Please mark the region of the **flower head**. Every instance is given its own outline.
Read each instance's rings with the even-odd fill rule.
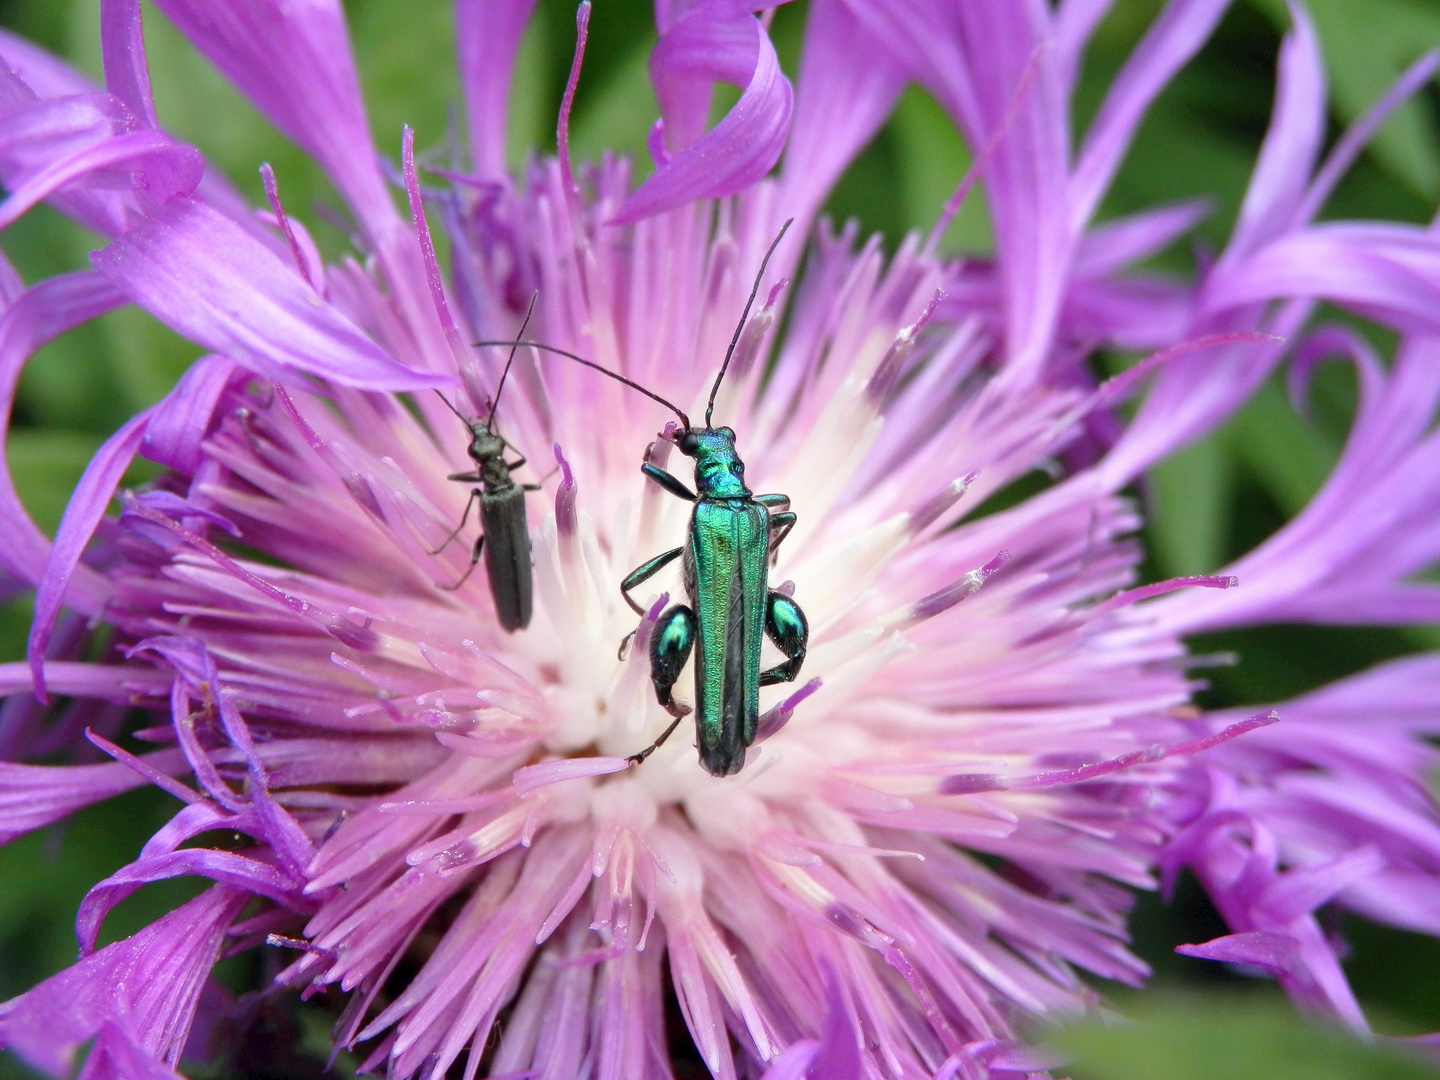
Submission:
[[[1068,150],[1068,97],[1091,22],[1065,6],[814,2],[796,86],[783,74],[761,18],[725,0],[657,10],[655,173],[637,187],[625,159],[573,166],[564,138],[575,73],[561,109],[561,154],[503,171],[505,84],[529,5],[464,0],[456,6],[471,150],[467,169],[424,175],[403,132],[396,203],[369,138],[338,2],[161,0],[160,7],[276,124],[324,165],[353,212],[364,257],[325,265],[267,166],[268,210],[256,214],[157,125],[135,3],[104,5],[105,92],[15,39],[2,40],[4,216],[47,198],[110,238],[88,270],[13,293],[0,323],[6,385],[47,337],[120,303],[135,303],[209,350],[166,399],[121,428],[94,459],[52,545],[0,484],[15,529],[0,544],[9,574],[38,588],[29,664],[2,668],[22,710],[53,694],[138,705],[154,714],[139,756],[92,732],[112,765],[0,765],[0,832],[11,837],[131,785],[158,783],[184,806],[128,867],[94,887],[78,915],[85,960],[0,1009],[0,1040],[52,1072],[97,1032],[94,1070],[180,1058],[206,976],[225,940],[298,950],[277,981],[309,994],[334,985],[350,996],[334,1036],[398,1078],[422,1075],[667,1076],[666,999],[714,1076],[1001,1076],[1044,1066],[1016,1043],[1025,1018],[1076,1014],[1097,1001],[1084,976],[1139,983],[1147,968],[1125,948],[1130,891],[1191,866],[1236,932],[1201,953],[1270,967],[1303,1002],[1363,1024],[1313,910],[1329,900],[1433,933],[1440,815],[1415,781],[1429,764],[1428,658],[1376,673],[1273,713],[1206,717],[1193,707],[1183,633],[1267,618],[1390,621],[1434,617],[1434,589],[1403,578],[1434,561],[1432,435],[1436,239],[1403,225],[1310,223],[1367,128],[1316,169],[1324,89],[1304,12],[1284,50],[1276,116],[1232,242],[1194,288],[1126,272],[1194,225],[1195,207],[1168,207],[1093,228],[1089,223],[1146,105],[1207,36],[1224,4],[1175,0],[1128,62],[1075,155]],[[688,723],[643,761],[632,760],[671,723],[652,689],[651,646],[668,606],[707,588],[688,557],[632,582],[639,618],[618,587],[637,566],[687,543],[693,506],[643,477],[640,464],[685,475],[687,444],[657,402],[575,356],[735,432],[725,495],[783,493],[795,516],[761,582],[809,621],[798,679],[761,688],[754,744],[719,768],[698,756]],[[1137,588],[1139,512],[1123,492],[1149,464],[1226,417],[1291,349],[1298,373],[1331,354],[1354,358],[1367,388],[1349,451],[1313,509],[1230,571]],[[929,88],[975,145],[996,229],[994,260],[953,260],[912,236],[893,253],[815,218],[827,191],[912,79]],[[513,449],[531,554],[476,573],[471,501],[489,457],[465,453],[482,420]],[[144,883],[184,874],[213,878],[213,889],[136,937],[94,952],[105,913]],[[1349,304],[1408,336],[1390,371],[1340,330],[1306,331],[1317,299]],[[1347,708],[1409,693],[1416,704],[1346,742]],[[1098,384],[1085,361],[1099,346],[1156,350],[1151,360]],[[140,452],[166,470],[103,517],[127,463]],[[1006,510],[974,511],[1037,467],[1054,483]],[[506,618],[498,589],[533,573],[533,616]],[[735,107],[706,130],[714,81],[742,87]],[[114,628],[106,656],[87,662],[86,618]],[[1153,373],[1156,382],[1129,424],[1116,410]],[[694,708],[703,688],[684,674],[673,695]],[[452,252],[441,268],[431,222]]]

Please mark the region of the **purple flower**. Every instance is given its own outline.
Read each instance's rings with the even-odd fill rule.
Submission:
[[[38,589],[28,664],[0,665],[0,836],[8,839],[143,782],[158,784],[183,806],[129,866],[94,887],[79,911],[80,963],[0,1008],[0,1042],[57,1076],[93,1037],[85,1076],[172,1076],[217,956],[231,948],[294,948],[280,985],[349,994],[334,1039],[398,1078],[445,1075],[642,1077],[669,1075],[664,1010],[673,995],[699,1055],[716,1077],[1006,1077],[1048,1067],[1016,1040],[1026,1019],[1076,1015],[1098,1001],[1085,976],[1141,983],[1147,968],[1125,948],[1131,892],[1193,869],[1234,932],[1192,952],[1269,969],[1304,1005],[1364,1027],[1315,909],[1329,902],[1408,929],[1440,934],[1440,815],[1424,786],[1440,724],[1433,657],[1391,664],[1257,716],[1199,713],[1182,635],[1273,620],[1401,624],[1440,618],[1440,591],[1410,578],[1440,557],[1440,464],[1429,424],[1440,386],[1440,239],[1421,227],[1312,220],[1381,117],[1436,68],[1429,54],[1321,161],[1325,90],[1313,30],[1299,6],[1281,57],[1275,114],[1231,242],[1191,286],[1129,270],[1189,231],[1204,208],[1178,204],[1093,226],[1092,217],[1148,104],[1215,26],[1221,0],[1173,0],[1153,24],[1073,151],[1068,104],[1084,45],[1105,4],[814,0],[794,88],[752,10],[723,0],[657,6],[655,174],[636,187],[626,160],[571,164],[562,106],[559,156],[504,171],[506,84],[531,2],[457,0],[469,166],[423,181],[408,128],[400,139],[401,214],[366,122],[338,0],[159,1],[160,8],[275,124],[323,165],[355,218],[360,257],[326,265],[266,166],[270,208],[257,212],[156,122],[135,0],[103,2],[104,91],[21,39],[0,36],[0,224],[44,200],[108,238],[89,269],[26,287],[4,267],[0,378],[7,414],[20,370],[42,343],[85,319],[132,302],[209,350],[166,399],[122,426],[92,461],[52,543],[28,518],[0,470],[5,586]],[[463,509],[466,434],[433,389],[481,417],[507,358],[472,341],[525,336],[590,358],[691,409],[705,400],[766,249],[790,217],[716,404],[761,490],[787,492],[799,517],[772,573],[808,612],[812,636],[800,684],[763,689],[761,737],[738,776],[710,777],[680,734],[638,767],[626,760],[664,729],[643,647],[679,574],[644,583],[639,624],[617,589],[630,569],[681,541],[689,509],[639,476],[639,460],[676,460],[657,404],[559,355],[520,350],[495,421],[526,455],[536,604],[528,629],[504,633],[485,582],[459,542],[440,549]],[[1220,423],[1285,359],[1298,399],[1317,361],[1355,363],[1363,395],[1346,454],[1309,510],[1218,575],[1137,587],[1139,511],[1122,493],[1151,464]],[[895,254],[815,218],[827,192],[912,80],[933,94],[976,148],[998,242],[994,260],[941,258],[933,238],[906,237]],[[145,883],[186,874],[213,879],[211,890],[128,940],[95,950],[106,912]],[[69,698],[112,764],[41,765],[44,701]],[[1351,332],[1312,321],[1321,300],[1351,308],[1402,337],[1388,368]],[[971,511],[1036,467],[1057,477],[1042,494],[985,517]],[[1097,347],[1155,351],[1154,358],[1098,386],[1085,364]],[[105,511],[137,453],[165,466],[160,479]],[[138,757],[113,743],[124,706],[152,712]],[[714,81],[742,88],[734,108],[707,130]],[[447,236],[453,264],[441,271],[425,211]],[[1128,423],[1114,407],[1154,380]]]

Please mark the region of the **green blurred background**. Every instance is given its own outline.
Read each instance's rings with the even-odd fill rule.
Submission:
[[[1141,895],[1134,920],[1135,948],[1156,970],[1153,988],[1139,995],[1105,986],[1119,1019],[1072,1029],[1054,1037],[1075,1058],[1074,1077],[1125,1079],[1440,1077],[1440,1070],[1306,1026],[1270,985],[1172,952],[1174,945],[1223,933],[1217,914],[1188,880],[1170,905]],[[1338,454],[1355,405],[1350,372],[1332,365],[1316,376],[1310,418],[1297,417],[1275,380],[1223,428],[1156,468],[1140,495],[1148,502],[1149,578],[1212,571],[1253,546],[1298,512],[1319,487]],[[1198,246],[1218,250],[1228,233],[1269,117],[1277,49],[1289,19],[1284,0],[1236,0],[1217,33],[1153,107],[1100,213],[1103,218],[1186,197],[1209,196],[1217,211],[1198,230]],[[130,415],[161,397],[199,351],[136,311],[120,311],[77,329],[44,349],[26,369],[8,442],[9,459],[26,506],[52,532],[75,482],[98,444]],[[73,912],[88,886],[126,862],[174,809],[165,796],[141,790],[0,850],[0,1001],[74,961]],[[345,238],[312,210],[339,200],[317,169],[238,96],[147,2],[147,43],[160,120],[233,178],[257,206],[265,204],[256,168],[271,161],[289,210],[307,221],[327,256],[344,250]],[[375,137],[383,152],[398,158],[400,124],[414,125],[418,144],[440,153],[458,101],[448,0],[352,0],[347,5]],[[912,87],[887,125],[844,176],[827,209],[895,240],[911,229],[925,229],[968,165],[969,154],[933,99]],[[1197,652],[1234,651],[1238,663],[1215,671],[1203,704],[1221,706],[1277,702],[1392,656],[1440,645],[1437,629],[1323,629],[1287,626],[1197,639]],[[643,141],[656,110],[645,66],[655,36],[646,0],[596,0],[572,132],[577,157],[617,149],[648,165]],[[1311,0],[1331,79],[1331,138],[1423,51],[1440,43],[1440,0]],[[1440,195],[1440,138],[1434,86],[1397,113],[1337,191],[1324,216],[1428,220]],[[1440,1029],[1440,943],[1341,916],[1336,925],[1353,947],[1346,968],[1378,1031],[1401,1036]],[[574,42],[571,0],[542,0],[519,61],[510,146],[517,165],[528,147],[554,150],[554,118]],[[228,1067],[195,1074],[299,1078],[322,1074],[329,1005],[265,1002]],[[62,54],[99,81],[98,0],[0,0],[0,24]],[[28,282],[84,266],[100,240],[42,207],[8,230],[0,244]],[[1118,0],[1090,46],[1076,102],[1077,132],[1088,122],[1118,67],[1161,6],[1160,0]],[[199,889],[197,882],[150,886],[120,906],[106,925],[106,941],[125,936]],[[950,251],[987,251],[991,240],[982,196],[972,198],[945,238]],[[771,32],[787,71],[795,73],[806,4],[799,0],[778,10]],[[0,661],[21,657],[29,614],[27,598],[0,608]],[[223,978],[237,994],[263,985],[273,959],[251,956],[224,963]],[[1156,260],[1155,269],[1183,275],[1192,269],[1192,250],[1184,245]],[[0,1053],[0,1076],[30,1074]]]

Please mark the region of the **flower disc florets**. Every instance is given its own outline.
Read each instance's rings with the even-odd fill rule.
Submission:
[[[1167,766],[1133,769],[1118,781],[1053,791],[1042,775],[1187,737],[1179,644],[1114,649],[1106,636],[1115,609],[1095,606],[1134,576],[1134,516],[1120,499],[1093,493],[1040,501],[956,527],[966,510],[1063,449],[1099,397],[1071,390],[1009,390],[991,374],[994,339],[974,320],[932,322],[942,266],[909,250],[891,260],[844,237],[822,237],[810,255],[783,340],[775,337],[780,272],[745,329],[716,411],[734,429],[749,483],[790,495],[799,523],[777,552],[770,580],[804,606],[813,631],[801,685],[765,689],[760,740],[735,778],[707,776],[686,726],[641,766],[626,762],[669,723],[650,688],[646,643],[663,598],[684,592],[678,569],[639,590],[650,613],[638,623],[617,589],[628,570],[684,540],[690,506],[643,480],[643,458],[684,474],[655,403],[560,356],[522,349],[494,425],[530,462],[515,477],[532,483],[536,617],[521,633],[499,628],[484,574],[466,577],[469,542],[441,547],[465,507],[465,432],[437,396],[294,390],[235,372],[220,391],[199,469],[127,503],[133,534],[111,616],[129,639],[203,655],[215,670],[190,689],[228,697],[244,715],[268,789],[315,845],[303,872],[308,950],[282,977],[297,986],[337,983],[361,996],[342,1041],[382,1037],[400,1076],[475,1046],[517,994],[494,1071],[530,1069],[539,1053],[616,1053],[639,1070],[659,1034],[660,987],[668,975],[706,1065],[726,1076],[734,1053],[762,1061],[823,1025],[826,981],[844,975],[846,1004],[894,1068],[931,1070],[969,1044],[1010,1037],[1018,1015],[1085,1007],[1069,965],[1132,981],[1145,969],[1123,949],[1124,894],[1107,881],[1143,884],[1162,834],[1146,811]],[[524,255],[541,268],[529,337],[574,351],[700,409],[775,223],[751,200],[622,229],[605,226],[606,201],[579,208],[552,164],[520,198],[524,217],[569,222],[564,249],[542,243]],[[626,1023],[586,1034],[552,1004],[559,988]],[[441,910],[440,935],[406,987],[388,974]],[[223,721],[205,707],[187,718],[201,744],[221,735]],[[482,351],[472,380],[493,387],[505,350]],[[1027,877],[998,872],[962,848],[1015,860]],[[623,189],[622,178],[599,172],[595,189]]]

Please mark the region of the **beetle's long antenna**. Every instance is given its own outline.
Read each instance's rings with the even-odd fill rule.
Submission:
[[[512,348],[522,346],[536,348],[563,356],[608,376],[630,387],[675,412],[687,431],[691,427],[689,419],[681,409],[668,400],[652,392],[635,382],[609,369],[566,350],[539,342],[524,340],[516,341],[480,341],[473,343],[478,347],[511,346]]]
[[[434,392],[459,419],[469,428],[470,422],[445,396],[440,390],[436,389]]]
[[[496,409],[517,350],[518,345],[512,347],[492,402],[490,412],[485,425],[487,430],[494,434],[494,429],[493,425]],[[538,296],[538,290],[533,293],[523,322],[516,336],[522,338],[532,316]]]
[[[734,333],[721,368],[713,385],[707,404],[705,424],[708,429],[711,425],[711,417],[716,396],[722,381],[727,371],[761,284],[762,279],[769,261],[794,219],[785,222],[767,252],[755,279],[753,287]]]

